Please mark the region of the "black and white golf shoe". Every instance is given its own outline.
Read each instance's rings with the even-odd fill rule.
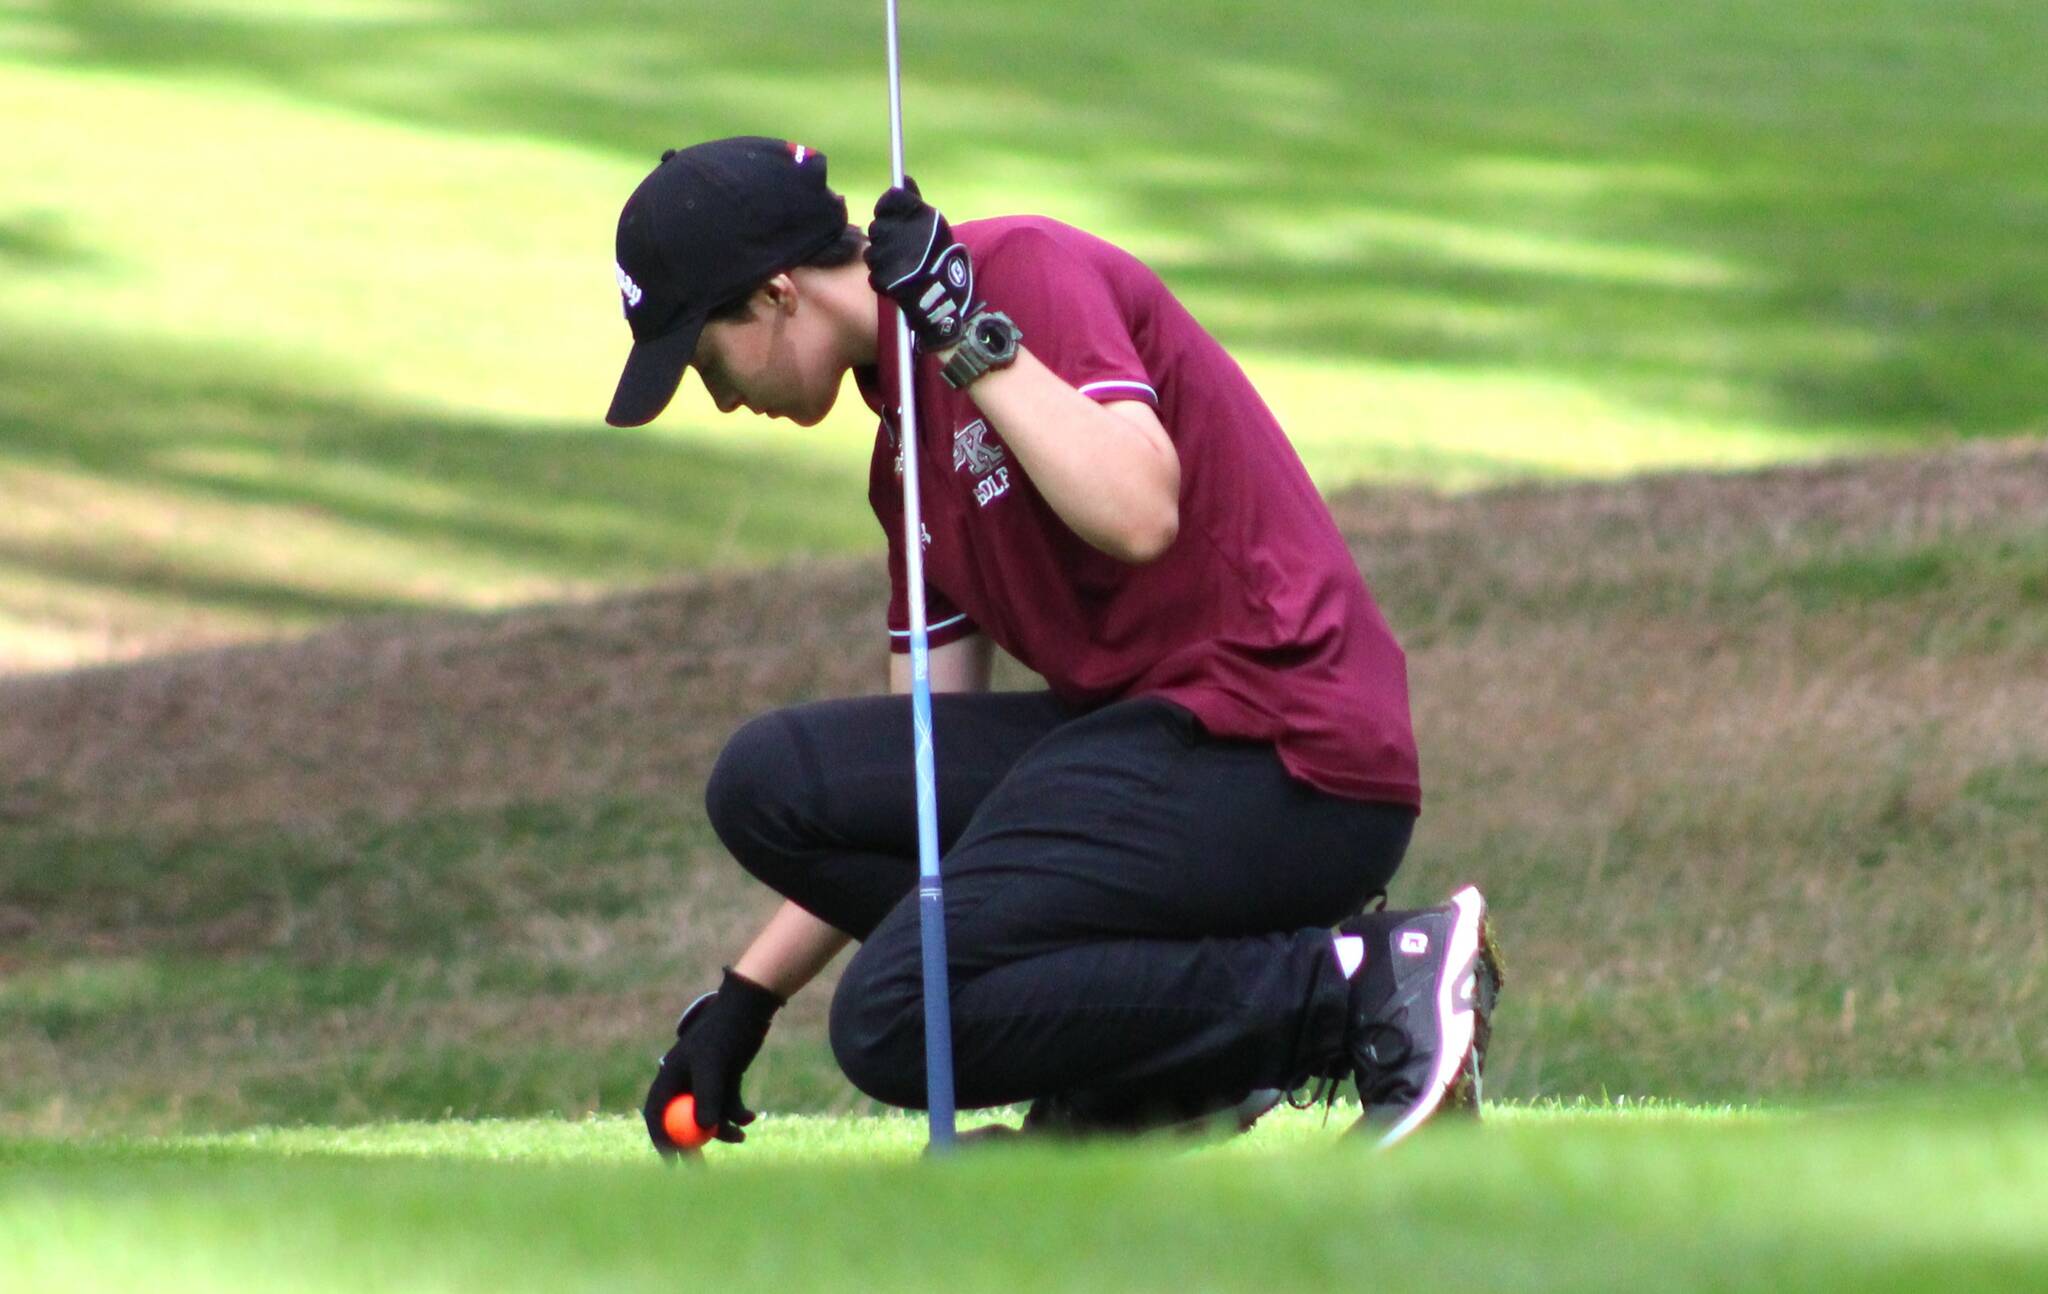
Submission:
[[[1365,1113],[1352,1131],[1375,1136],[1381,1148],[1398,1143],[1441,1111],[1478,1115],[1491,1014],[1502,980],[1483,895],[1468,885],[1442,906],[1416,911],[1369,912],[1339,926],[1339,934],[1361,936],[1365,942],[1365,961],[1353,983],[1345,1054]]]

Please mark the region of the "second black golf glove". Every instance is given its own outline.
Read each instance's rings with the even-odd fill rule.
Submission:
[[[666,1155],[680,1152],[662,1126],[667,1105],[679,1094],[692,1093],[698,1125],[715,1129],[718,1140],[740,1143],[746,1138],[742,1128],[756,1117],[741,1101],[740,1078],[760,1051],[773,1016],[785,1000],[727,969],[719,989],[695,1000],[684,1012],[677,1025],[677,1041],[662,1058],[642,1111],[653,1146]]]
[[[914,180],[906,176],[902,187],[889,189],[876,203],[875,218],[867,230],[871,242],[864,255],[873,288],[892,299],[902,310],[921,350],[943,350],[959,341],[965,324],[976,304],[973,266],[967,249],[955,240],[945,217],[923,200]]]

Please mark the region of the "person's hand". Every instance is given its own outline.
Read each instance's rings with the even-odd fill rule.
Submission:
[[[777,995],[727,970],[719,989],[693,1001],[679,1019],[676,1030],[677,1041],[662,1058],[642,1111],[653,1146],[665,1156],[682,1153],[662,1126],[668,1104],[680,1093],[693,1094],[697,1123],[707,1129],[715,1129],[717,1139],[737,1144],[746,1138],[742,1128],[757,1116],[744,1105],[740,1091],[741,1076],[760,1051],[774,1013],[785,1003]]]
[[[935,352],[957,344],[975,305],[973,265],[968,250],[954,239],[949,224],[939,212],[923,200],[914,180],[906,175],[902,187],[889,189],[876,203],[875,218],[868,228],[869,244],[864,255],[873,289],[893,299],[902,311],[921,350]]]

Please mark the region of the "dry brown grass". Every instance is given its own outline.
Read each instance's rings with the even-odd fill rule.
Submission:
[[[1685,476],[1474,495],[1350,493],[1333,506],[1410,652],[1429,806],[1397,900],[1424,901],[1469,876],[1494,895],[1514,976],[1497,1037],[1497,1086],[1520,1095],[1598,1089],[1732,1096],[1832,1089],[1857,1082],[2042,1071],[2048,1000],[2048,449],[2024,443],[1739,476]],[[434,968],[417,1001],[345,1000],[324,1011],[160,1008],[162,1027],[73,1003],[69,1035],[10,1038],[2,1119],[74,1127],[111,1107],[228,1121],[300,1110],[436,1112],[416,1052],[445,1069],[466,1049],[499,1058],[499,1069],[447,1080],[457,1108],[584,1107],[623,1100],[673,1004],[731,953],[765,904],[709,842],[696,802],[709,761],[738,720],[771,704],[872,688],[878,570],[867,561],[687,582],[634,597],[491,616],[362,622],[290,645],[218,650],[0,685],[0,936],[15,943],[3,964],[48,1007],[63,967],[121,958],[274,966],[310,976],[353,963]],[[781,1031],[797,1043],[764,1076],[770,1099],[826,1101],[816,992]],[[83,839],[104,845],[77,888],[37,889],[38,852]],[[94,1075],[159,1062],[182,1047],[209,1060],[114,1084]],[[340,1065],[348,1081],[290,1083],[278,1054],[302,1068]],[[561,821],[527,823],[530,806],[567,806]]]
[[[12,718],[0,736],[0,766],[12,770],[9,804],[15,818],[93,828],[149,826],[191,829],[266,823],[308,826],[358,812],[395,820],[432,810],[618,795],[693,797],[711,758],[740,717],[793,696],[871,688],[879,670],[866,647],[876,582],[863,564],[840,562],[781,570],[771,576],[694,580],[661,591],[603,602],[557,605],[500,616],[367,620],[284,646],[250,646],[161,658],[138,664],[0,682],[0,702]]]

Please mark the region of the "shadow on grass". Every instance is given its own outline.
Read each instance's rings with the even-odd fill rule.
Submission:
[[[89,249],[78,244],[70,235],[66,221],[59,212],[33,211],[0,217],[0,265],[16,271],[29,270],[69,269],[97,264],[101,258]]]
[[[139,596],[160,596],[217,610],[248,612],[286,623],[358,615],[396,614],[420,609],[418,599],[293,586],[288,583],[201,569],[189,563],[176,564],[111,545],[99,550],[60,550],[34,543],[0,540],[0,566],[31,570],[66,584]]]
[[[508,588],[643,579],[698,566],[750,564],[807,551],[841,551],[878,545],[878,531],[861,504],[864,483],[849,471],[789,461],[786,455],[681,443],[648,435],[535,429],[382,408],[208,354],[140,347],[115,350],[0,334],[0,466],[71,484],[81,495],[61,528],[0,526],[0,562],[103,591],[172,596],[197,605],[297,617],[490,602]],[[102,491],[114,493],[97,525],[91,509]],[[820,508],[819,498],[844,498],[846,507]]]
[[[1873,0],[1849,23],[1820,3],[1648,11],[1612,0],[1434,10],[1328,3],[1275,12],[1151,1],[1106,7],[1068,2],[968,12],[935,7],[910,15],[904,32],[915,168],[939,199],[994,181],[1008,194],[1090,194],[1230,341],[1289,355],[1552,372],[1660,410],[1878,437],[2015,432],[2042,425],[2048,354],[2034,342],[2048,319],[2048,201],[2026,178],[2048,148],[2048,107],[2026,89],[2031,52],[2048,42],[2048,9],[1969,0],[1934,24],[1913,0]],[[533,0],[185,10],[122,0],[59,0],[46,8],[76,64],[241,79],[304,99],[452,129],[543,137],[650,161],[661,146],[741,130],[804,134],[836,156],[841,184],[883,172],[881,21],[876,5],[766,0],[737,23],[721,11],[608,0],[568,7]],[[914,128],[958,103],[986,105],[970,131]]]

